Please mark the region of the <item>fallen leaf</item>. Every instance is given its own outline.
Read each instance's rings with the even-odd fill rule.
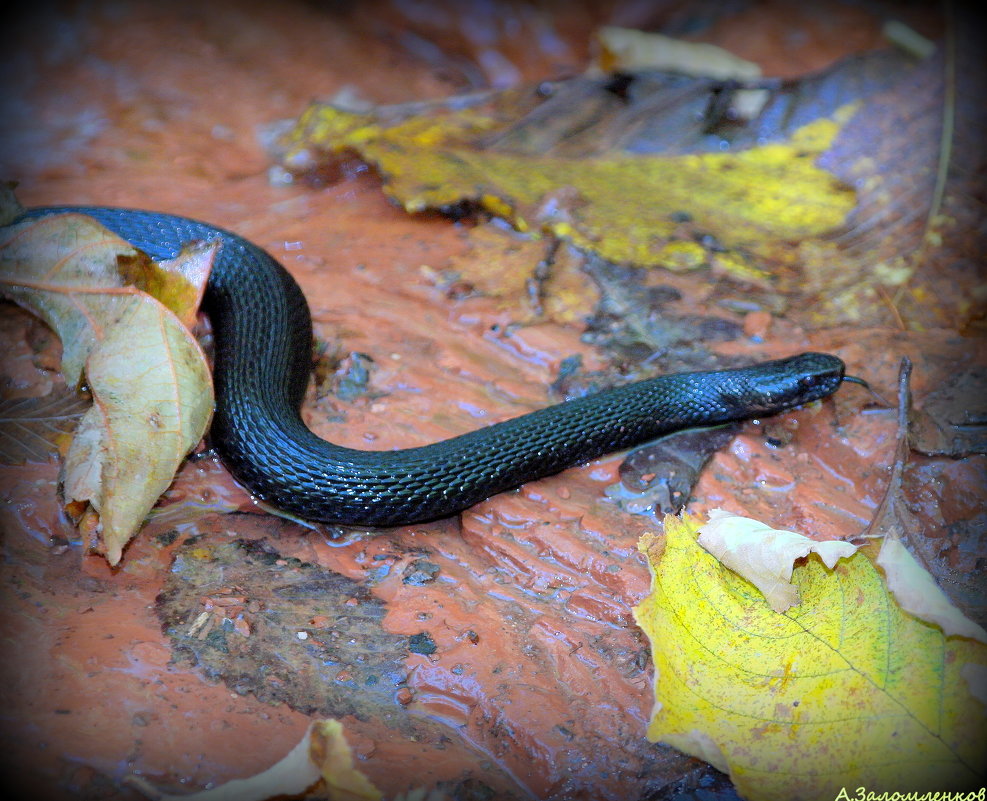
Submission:
[[[919,330],[940,326],[963,330],[983,317],[987,297],[978,286],[978,271],[987,243],[978,196],[987,162],[987,114],[987,74],[982,67],[984,28],[968,9],[958,7],[942,47],[912,70],[898,72],[892,85],[871,97],[820,164],[858,187],[858,205],[847,228],[834,241],[835,249],[804,253],[811,268],[804,273],[818,302],[812,307],[814,322],[825,325],[840,320],[864,325],[886,323]],[[839,273],[826,269],[824,259],[839,267]]]
[[[129,285],[155,273],[150,260],[94,221],[80,214],[36,218],[4,229],[0,239],[0,292],[42,317],[58,333],[63,345],[63,372],[69,384],[79,384],[84,364],[94,404],[81,420],[63,465],[63,486],[67,502],[86,501],[92,504],[82,517],[81,529],[96,538],[92,545],[113,564],[119,563],[123,547],[138,529],[154,503],[171,482],[179,464],[204,434],[212,413],[212,390],[208,365],[195,339],[172,312],[149,295]],[[205,279],[201,266],[197,271],[203,283]]]
[[[43,319],[61,338],[63,350],[61,370],[67,384],[74,386],[79,383],[86,360],[104,333],[105,327],[113,322],[115,296],[134,294],[123,274],[140,272],[137,262],[149,268],[150,259],[88,217],[80,214],[50,216],[13,225],[0,231],[0,292]]]
[[[987,370],[977,367],[963,370],[957,370],[925,397],[921,411],[912,410],[909,422],[909,436],[911,447],[926,455],[944,455],[960,457],[976,453],[987,453]]]
[[[520,231],[548,233],[613,262],[653,267],[705,269],[800,300],[816,326],[845,322],[923,326],[968,325],[983,317],[984,296],[976,287],[976,268],[984,248],[976,190],[985,165],[983,46],[976,38],[981,27],[971,20],[954,25],[956,40],[923,62],[899,50],[866,53],[848,59],[819,74],[792,81],[760,81],[759,104],[737,115],[737,86],[665,72],[639,71],[545,83],[500,92],[354,113],[322,104],[310,106],[284,141],[286,168],[296,173],[324,174],[355,154],[379,170],[386,192],[411,212],[432,208],[459,213],[469,203],[508,221]]]
[[[502,225],[487,224],[474,227],[468,233],[469,251],[450,260],[448,270],[458,283],[463,282],[469,289],[500,299],[502,307],[513,311],[518,322],[549,320],[561,323],[580,323],[590,317],[599,299],[599,292],[580,268],[583,259],[577,251],[503,229]]]
[[[286,140],[285,166],[304,169],[355,151],[375,165],[385,180],[385,190],[411,211],[458,208],[470,201],[511,222],[520,231],[543,230],[613,262],[647,266],[716,265],[728,273],[736,267],[741,281],[785,265],[795,271],[806,255],[791,245],[804,239],[818,244],[822,235],[841,229],[856,206],[855,189],[815,163],[832,145],[865,97],[889,85],[908,60],[884,54],[847,63],[796,84],[777,86],[763,112],[748,126],[722,124],[706,115],[723,88],[715,83],[659,73],[630,74],[618,88],[611,77],[574,79],[554,84],[547,96],[540,88],[511,90],[492,97],[489,103],[452,112],[437,105],[431,113],[415,116],[382,108],[373,113],[352,113],[317,103],[308,109]]]
[[[135,282],[138,287],[154,297],[174,313],[185,327],[190,329],[194,327],[210,272],[221,245],[219,239],[208,242],[197,242],[184,246],[178,256],[172,259],[152,263],[151,269],[143,280]]]
[[[449,259],[448,268],[453,279],[464,282],[471,290],[501,300],[502,307],[522,309],[525,317],[531,316],[529,284],[533,279],[536,266],[545,257],[546,243],[497,226],[488,224],[474,227],[467,234],[469,246],[467,252]]]
[[[910,507],[907,492],[915,478],[908,470],[911,437],[915,429],[910,390],[911,360],[903,358],[899,372],[898,387],[898,419],[897,440],[891,472],[885,493],[863,537],[880,545],[875,560],[885,570],[890,588],[903,608],[921,618],[939,625],[948,633],[957,633],[987,642],[983,626],[969,618],[978,617],[982,622],[984,609],[983,567],[979,558],[978,531],[965,536],[961,549],[951,542],[943,543],[941,533],[923,524]],[[944,397],[952,399],[952,388],[948,388]],[[946,407],[956,410],[955,403],[946,402]],[[951,598],[942,589],[948,589]]]
[[[603,72],[625,72],[646,69],[666,70],[702,77],[738,80],[756,78],[761,75],[761,69],[757,64],[738,57],[723,48],[710,44],[685,41],[654,33],[613,26],[604,26],[597,31],[596,37],[600,47],[596,62]]]
[[[155,801],[262,801],[266,799],[315,794],[330,801],[380,801],[382,795],[362,772],[355,767],[353,753],[346,739],[342,724],[334,719],[312,721],[301,741],[281,760],[266,770],[249,778],[235,780],[195,793],[174,795],[160,791],[141,776],[128,777],[128,783]]]
[[[630,514],[678,513],[685,507],[703,468],[717,451],[730,443],[740,427],[737,423],[720,426],[676,432],[633,450],[623,460],[619,469],[620,482],[606,488],[605,494]]]
[[[96,547],[113,566],[119,562],[124,546],[140,527],[148,513],[173,480],[178,466],[204,435],[211,417],[213,400],[209,370],[198,344],[172,313],[153,298],[140,292],[129,296],[117,296],[114,306],[117,317],[87,361],[86,373],[94,403],[80,423],[63,465],[62,483],[66,501],[87,501],[99,517],[100,544]]]
[[[756,587],[723,565],[697,543],[697,525],[688,518],[665,517],[665,537],[647,536],[639,544],[652,572],[652,592],[635,610],[635,618],[651,640],[655,669],[655,706],[647,736],[707,760],[730,776],[739,794],[748,799],[834,799],[842,788],[864,787],[875,792],[978,789],[985,781],[983,754],[987,748],[984,706],[972,694],[967,678],[987,665],[987,649],[980,642],[949,635],[903,611],[888,592],[878,568],[861,552],[839,561],[832,571],[812,554],[792,572],[802,603],[784,614],[772,611]]]
[[[883,569],[890,589],[899,605],[913,616],[937,625],[948,635],[956,635],[978,640],[987,645],[987,631],[964,615],[949,600],[928,571],[923,568],[899,540],[887,537],[882,543],[876,562]]]
[[[798,532],[774,529],[759,521],[733,514],[721,509],[712,509],[709,514],[709,521],[699,527],[699,545],[736,573],[749,581],[759,589],[775,612],[782,612],[799,603],[798,591],[791,581],[796,560],[806,557],[815,552],[829,569],[833,569],[839,559],[851,556],[858,549],[854,545],[840,541],[815,541]]]
[[[667,242],[682,238],[682,213],[687,212],[691,225],[716,237],[719,248],[742,253],[772,240],[798,240],[821,235],[842,225],[856,204],[854,190],[815,165],[815,159],[826,150],[856,108],[851,102],[793,131],[787,140],[771,142],[738,152],[635,156],[616,153],[589,159],[571,159],[515,153],[472,147],[460,140],[469,130],[486,128],[474,112],[464,112],[458,120],[415,118],[387,127],[372,115],[347,112],[329,107],[312,107],[300,121],[295,135],[299,145],[337,153],[356,150],[388,179],[385,189],[411,213],[430,208],[450,208],[469,200],[510,221],[519,231],[544,230],[615,263],[660,266],[668,262]],[[550,198],[565,188],[570,200],[566,205],[552,204]]]
[[[74,429],[89,406],[88,399],[76,392],[55,392],[43,397],[13,399],[0,401],[0,461],[4,464],[19,464],[26,461],[45,462],[69,437],[69,432]]]

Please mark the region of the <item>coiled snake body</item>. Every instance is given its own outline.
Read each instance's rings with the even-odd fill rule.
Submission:
[[[337,446],[314,435],[303,423],[299,412],[311,367],[312,328],[308,306],[298,284],[273,257],[240,236],[203,222],[167,214],[127,209],[72,206],[28,210],[26,218],[71,211],[87,214],[155,259],[173,258],[188,241],[221,239],[222,245],[204,297],[215,337],[214,372],[216,406],[210,437],[226,465],[259,499],[303,518],[350,525],[389,526],[427,521],[452,515],[504,490],[678,429],[771,414],[833,394],[844,379],[844,363],[833,355],[809,353],[737,369],[665,375],[560,404],[424,447],[390,451],[363,451]]]

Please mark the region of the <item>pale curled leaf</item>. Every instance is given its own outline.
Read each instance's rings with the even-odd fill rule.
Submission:
[[[856,546],[838,541],[818,542],[796,532],[773,529],[763,523],[718,509],[710,511],[709,522],[700,527],[699,544],[726,566],[755,585],[762,593],[775,612],[782,612],[798,603],[798,593],[791,580],[795,560],[806,557],[811,551],[817,554],[831,570],[840,558],[850,557],[856,550]]]
[[[100,515],[101,547],[111,565],[119,562],[124,544],[133,536],[160,495],[168,488],[182,459],[202,437],[210,420],[213,402],[209,372],[199,345],[173,314],[150,296],[137,292],[116,298],[116,324],[108,328],[86,364],[86,372],[95,404],[82,421],[65,461],[63,479],[66,500],[88,501]]]
[[[234,780],[210,789],[190,794],[175,795],[162,792],[140,777],[131,777],[128,782],[154,801],[264,801],[268,799],[301,795],[318,785],[319,795],[333,801],[380,801],[382,796],[365,775],[354,766],[353,753],[345,737],[342,724],[332,719],[313,721],[300,742],[280,761],[266,770],[246,779]]]
[[[884,571],[889,588],[902,608],[916,617],[939,626],[946,635],[955,635],[972,638],[987,644],[987,632],[979,625],[965,616],[957,607],[952,604],[927,570],[923,568],[899,540],[887,536],[883,541],[876,562]]]
[[[756,63],[745,60],[716,45],[680,40],[660,34],[612,26],[604,26],[596,33],[600,48],[598,63],[602,72],[630,72],[643,69],[664,70],[689,75],[726,80],[740,80],[758,78],[761,74],[761,69]]]
[[[70,213],[35,218],[4,228],[0,235],[0,292],[38,315],[56,331],[63,343],[62,371],[68,384],[77,384],[88,355],[114,320],[113,296],[130,293],[136,287],[155,297],[176,314],[187,327],[192,327],[219,246],[219,242],[189,243],[176,258],[157,263],[85,214]]]

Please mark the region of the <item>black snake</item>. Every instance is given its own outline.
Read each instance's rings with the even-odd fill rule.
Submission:
[[[352,525],[389,526],[427,521],[452,515],[502,491],[678,429],[771,414],[831,395],[844,380],[861,381],[844,375],[844,363],[832,354],[808,353],[742,368],[666,375],[572,400],[427,446],[391,451],[363,451],[337,446],[314,435],[302,422],[300,409],[311,368],[312,327],[308,306],[298,284],[274,258],[242,237],[203,222],[162,213],[117,208],[72,206],[29,209],[25,218],[61,212],[84,212],[155,259],[172,258],[189,241],[221,239],[222,245],[204,297],[215,337],[214,372],[216,406],[210,437],[228,468],[257,498],[303,518]]]

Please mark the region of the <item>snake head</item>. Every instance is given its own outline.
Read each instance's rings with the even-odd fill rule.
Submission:
[[[760,399],[765,404],[765,411],[772,409],[777,410],[779,406],[788,408],[811,402],[828,396],[835,392],[845,379],[845,364],[840,358],[829,354],[809,352],[795,356],[764,363],[757,366],[757,374],[751,397]]]

